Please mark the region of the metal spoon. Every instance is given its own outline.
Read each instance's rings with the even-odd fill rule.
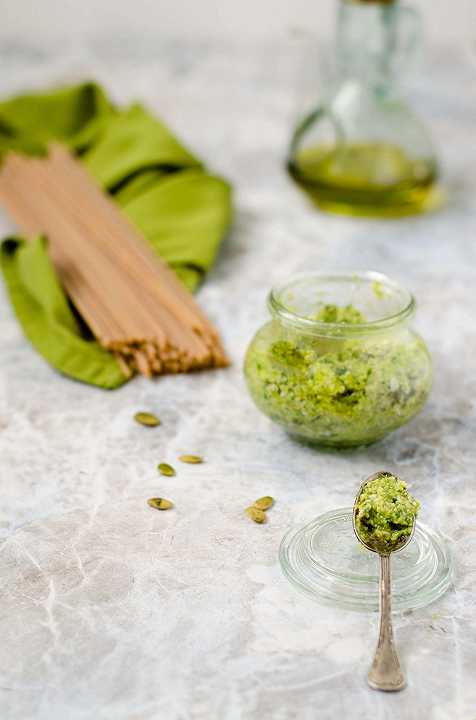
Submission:
[[[394,641],[391,613],[391,578],[390,557],[391,553],[399,551],[406,547],[413,537],[415,526],[414,520],[411,534],[398,540],[393,548],[380,547],[377,541],[369,544],[360,537],[355,523],[357,506],[362,491],[366,484],[382,476],[396,475],[382,471],[370,476],[362,483],[354,503],[353,514],[353,526],[356,537],[367,549],[378,554],[380,559],[379,601],[380,611],[379,636],[373,662],[368,674],[368,684],[374,689],[392,692],[404,689],[406,682],[400,664]]]

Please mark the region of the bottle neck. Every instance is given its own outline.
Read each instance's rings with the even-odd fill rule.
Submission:
[[[399,29],[400,7],[398,0],[383,3],[374,1],[339,0],[339,5],[336,36],[337,68],[338,80],[356,80],[382,93],[388,92],[395,86],[399,72]]]

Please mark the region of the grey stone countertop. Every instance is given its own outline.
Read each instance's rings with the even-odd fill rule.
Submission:
[[[462,52],[435,52],[430,73],[412,88],[413,99],[431,126],[442,160],[449,201],[444,209],[432,215],[392,221],[353,220],[316,213],[283,171],[283,155],[295,109],[296,46],[292,43],[270,46],[182,45],[157,41],[157,48],[102,47],[72,52],[61,58],[11,45],[2,50],[1,94],[94,75],[122,103],[137,97],[147,102],[207,163],[230,179],[235,187],[236,222],[214,269],[197,298],[219,328],[234,363],[230,369],[149,381],[138,379],[111,393],[77,384],[56,374],[26,343],[1,288],[0,314],[0,466],[2,491],[0,565],[0,717],[4,720],[369,720],[474,720],[476,716],[476,521],[476,273],[476,74]],[[342,453],[321,452],[297,445],[256,410],[246,393],[241,366],[247,343],[266,316],[265,299],[269,286],[297,270],[374,269],[391,275],[414,292],[420,305],[415,323],[431,348],[436,378],[429,403],[419,418],[375,446]],[[397,640],[410,683],[404,693],[380,694],[367,688],[365,674],[376,637],[377,616],[323,607],[295,591],[281,573],[276,554],[283,534],[329,509],[350,504],[361,478],[380,468],[390,468],[409,480],[422,505],[422,520],[449,536],[456,558],[455,588],[427,609],[395,615]],[[272,494],[277,501],[266,526],[253,525],[243,514],[243,508],[262,494]],[[156,467],[159,461],[174,462],[179,453],[199,453],[207,459],[202,466],[182,466],[175,478],[159,478]],[[148,431],[131,420],[138,408],[158,412],[162,427]],[[175,510],[160,514],[147,507],[146,498],[159,493],[174,500]],[[3,217],[1,233],[12,230]]]

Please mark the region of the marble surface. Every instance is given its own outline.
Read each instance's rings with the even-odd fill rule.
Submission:
[[[388,222],[344,219],[316,213],[282,171],[282,156],[295,109],[292,87],[298,63],[294,46],[184,45],[159,41],[156,48],[97,47],[65,55],[60,59],[14,44],[3,50],[1,93],[90,75],[105,83],[119,102],[141,97],[218,170],[235,183],[235,225],[198,300],[220,329],[234,363],[230,369],[148,382],[138,378],[119,391],[103,392],[71,382],[52,371],[24,340],[1,289],[0,322],[0,469],[2,485],[0,567],[0,710],[1,720],[275,720],[386,719],[473,720],[476,716],[476,634],[474,587],[476,579],[476,423],[474,358],[476,350],[476,209],[476,76],[462,54],[434,52],[430,82],[423,80],[412,89],[414,100],[431,123],[444,165],[448,199],[445,209],[431,216]],[[264,303],[269,286],[295,271],[309,269],[370,268],[390,274],[414,291],[420,304],[416,323],[434,353],[435,383],[429,404],[417,420],[371,448],[339,453],[319,452],[295,444],[254,409],[244,387],[240,364],[248,341],[266,315]],[[379,468],[390,468],[409,480],[422,503],[422,519],[449,536],[457,562],[454,589],[427,609],[394,616],[398,643],[409,680],[408,689],[394,696],[368,690],[364,678],[377,630],[377,617],[322,607],[296,592],[281,574],[276,555],[284,532],[327,510],[349,504],[362,477]],[[250,501],[269,492],[277,501],[266,526],[253,525],[241,512]],[[174,462],[180,453],[201,453],[207,460],[202,466],[181,466],[175,478],[159,478],[155,467],[159,461]],[[131,415],[140,408],[158,412],[163,424],[153,431],[135,425]],[[175,510],[160,514],[147,507],[145,498],[159,493],[174,500]],[[1,232],[11,229],[3,218]]]

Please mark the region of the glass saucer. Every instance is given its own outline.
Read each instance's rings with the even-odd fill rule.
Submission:
[[[378,611],[379,560],[377,555],[365,549],[355,538],[352,523],[352,508],[340,508],[321,515],[302,528],[289,531],[282,540],[279,553],[280,562],[284,573],[294,586],[319,602],[351,610],[364,611]],[[417,522],[413,539],[405,549],[392,555],[392,606],[396,611],[421,608],[441,597],[451,585],[453,563],[450,551],[442,537],[426,526]]]

